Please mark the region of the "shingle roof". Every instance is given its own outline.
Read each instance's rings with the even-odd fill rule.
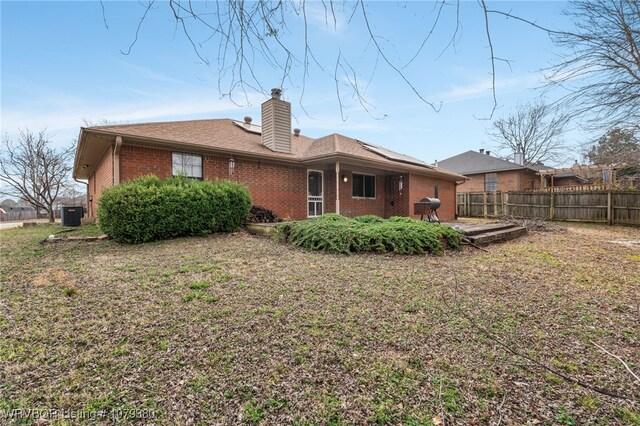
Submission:
[[[502,171],[526,169],[530,168],[505,160],[501,159],[471,150],[438,162],[438,166],[444,169],[454,172],[466,175],[481,173],[488,173]]]
[[[85,130],[92,131],[100,131],[126,136],[162,141],[170,141],[205,148],[216,148],[233,152],[244,152],[278,158],[292,158],[301,157],[313,140],[304,136],[292,137],[292,153],[275,152],[261,144],[261,136],[253,131],[247,131],[234,124],[234,120],[228,119],[209,119],[201,120],[143,123],[137,124],[102,126],[91,127]]]
[[[196,148],[203,148],[283,160],[309,161],[339,155],[343,155],[371,162],[380,167],[386,166],[395,170],[400,163],[416,168],[420,168],[448,179],[463,180],[463,176],[434,167],[414,158],[380,147],[368,144],[340,134],[333,134],[316,139],[303,136],[292,136],[292,153],[275,152],[264,146],[259,133],[260,127],[254,124],[247,126],[242,122],[229,119],[210,119],[185,121],[144,123],[121,125],[98,126],[82,129],[82,132],[119,135],[125,138],[134,138],[151,142],[183,144]]]
[[[392,151],[386,148],[371,144],[336,133],[314,140],[307,150],[303,154],[303,158],[308,159],[326,155],[339,154],[344,154],[374,161],[387,161],[391,164],[404,163],[427,168],[433,170],[437,170],[436,168],[422,161],[412,157]]]

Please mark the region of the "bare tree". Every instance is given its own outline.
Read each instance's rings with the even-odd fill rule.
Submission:
[[[392,71],[400,82],[428,107],[438,112],[442,102],[428,97],[424,81],[411,78],[411,66],[418,57],[434,46],[435,34],[443,28],[451,33],[442,51],[455,46],[460,37],[462,25],[461,0],[443,0],[419,3],[425,30],[415,36],[416,44],[413,52],[403,59],[394,45],[392,36],[382,33],[375,24],[375,10],[364,0],[351,2],[332,0],[313,2],[305,0],[272,1],[268,0],[244,1],[193,2],[189,0],[168,0],[167,6],[155,0],[139,1],[143,10],[131,44],[121,53],[130,54],[137,41],[147,18],[157,9],[168,8],[175,22],[176,30],[183,33],[195,54],[204,64],[218,64],[218,89],[222,96],[227,96],[235,102],[234,94],[250,91],[268,94],[274,80],[274,74],[261,71],[267,68],[275,71],[281,87],[287,84],[301,88],[300,105],[304,109],[305,88],[313,69],[333,78],[336,94],[342,117],[346,120],[343,102],[351,97],[373,116],[382,117],[368,101],[368,89],[379,67],[384,67]],[[492,80],[493,106],[488,118],[492,118],[496,108],[497,62],[510,62],[495,53],[491,30],[493,18],[511,19],[548,34],[561,50],[558,64],[547,69],[548,89],[562,89],[566,95],[562,99],[563,106],[570,106],[574,116],[586,116],[593,127],[601,131],[603,122],[609,127],[639,127],[640,120],[640,0],[578,0],[571,3],[566,12],[574,21],[574,28],[554,29],[508,11],[489,8],[485,0],[479,0],[470,7],[477,7],[477,19],[482,20],[483,32],[482,37],[486,40],[488,72]],[[375,59],[372,66],[357,69],[354,58],[338,47],[333,58],[319,58],[314,47],[318,41],[313,23],[321,15],[327,30],[355,24],[362,24],[367,39],[364,52],[373,52]],[[102,3],[103,21],[107,27],[105,7]]]
[[[87,205],[87,193],[85,188],[81,188],[77,185],[73,184],[73,182],[68,183],[70,184],[65,185],[64,189],[59,195],[57,199],[57,205],[78,206],[83,206],[86,211]]]
[[[50,222],[55,221],[54,210],[54,204],[60,192],[68,180],[71,169],[71,159],[74,147],[58,150],[51,147],[51,142],[44,131],[35,134],[27,130],[21,130],[15,141],[5,137],[3,141],[3,152],[0,158],[0,180],[3,184],[0,193],[20,198],[37,210],[46,210]]]
[[[385,67],[395,75],[398,81],[428,108],[438,112],[442,104],[436,99],[430,99],[425,92],[434,90],[425,86],[429,80],[411,78],[414,61],[432,46],[442,53],[457,44],[461,31],[461,0],[443,0],[415,3],[411,5],[424,22],[422,34],[411,34],[416,46],[403,58],[390,36],[376,26],[375,10],[364,0],[348,1],[326,0],[315,2],[303,0],[273,1],[269,0],[243,1],[193,2],[189,0],[169,0],[166,5],[155,0],[140,1],[141,15],[131,43],[122,53],[126,55],[130,54],[144,30],[144,22],[159,9],[169,9],[177,30],[183,34],[197,58],[206,65],[217,64],[218,92],[236,102],[238,91],[248,101],[248,92],[260,92],[268,94],[277,77],[280,87],[288,85],[300,88],[300,105],[304,111],[305,90],[313,70],[334,80],[334,89],[343,120],[345,118],[344,101],[351,98],[374,117],[383,118],[368,100],[368,89],[379,68]],[[324,43],[324,36],[316,30],[319,23],[324,23],[325,30],[337,30],[340,26],[361,25],[366,39],[357,54],[358,60],[337,46],[332,57],[318,57],[317,43]],[[487,72],[492,78],[493,104],[490,117],[496,107],[496,61],[506,61],[496,55],[491,38],[489,12],[485,0],[479,0],[469,5],[476,8],[476,19],[482,20],[487,49]],[[359,69],[354,65],[365,53],[373,56],[372,64]],[[449,36],[442,46],[433,46],[439,30],[447,31]],[[101,0],[104,24],[108,29],[105,5]],[[265,69],[274,71],[265,73]]]
[[[560,61],[548,70],[548,88],[554,89],[560,87],[567,90],[567,95],[560,101],[566,106],[570,107],[574,114],[585,116],[591,127],[600,130],[604,127],[640,128],[640,0],[580,0],[572,3],[566,14],[574,19],[575,29],[570,32],[558,32],[550,34],[555,44],[562,49]]]
[[[570,119],[570,115],[559,112],[554,108],[538,100],[538,102],[518,106],[515,112],[494,122],[489,134],[496,143],[495,147],[497,151],[506,152],[510,155],[514,153],[522,153],[524,164],[534,164],[539,162],[553,164],[559,164],[566,160],[567,146],[562,137]]]

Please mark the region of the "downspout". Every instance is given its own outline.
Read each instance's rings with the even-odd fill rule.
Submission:
[[[113,186],[120,184],[120,172],[119,155],[123,142],[121,136],[117,136],[115,140],[115,144],[113,154]]]
[[[335,213],[339,215],[340,213],[340,163],[337,161],[335,165],[336,181],[336,192],[335,209]]]
[[[78,183],[83,184],[86,186],[86,197],[87,209],[86,216],[89,217],[91,216],[91,212],[89,211],[91,204],[90,200],[89,199],[90,196],[89,191],[89,184],[90,183],[81,181],[75,178],[73,178],[74,181]]]

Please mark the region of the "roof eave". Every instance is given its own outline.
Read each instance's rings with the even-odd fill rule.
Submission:
[[[86,141],[88,133],[105,136],[121,136],[128,142],[133,142],[134,145],[151,146],[204,153],[233,155],[239,158],[245,158],[264,161],[266,160],[282,164],[303,166],[317,161],[355,161],[378,169],[402,172],[411,172],[457,182],[468,180],[464,175],[449,171],[444,171],[432,166],[420,166],[415,164],[402,162],[385,158],[384,161],[377,161],[369,158],[365,158],[355,155],[338,152],[334,153],[302,158],[293,154],[287,154],[291,157],[285,157],[281,155],[271,155],[267,152],[263,153],[255,153],[239,150],[235,150],[151,137],[133,135],[117,131],[111,131],[103,129],[87,128],[81,128],[74,166],[73,178],[77,177],[80,165],[80,160],[86,147]]]
[[[84,149],[85,144],[84,139],[84,129],[85,128],[81,127],[78,137],[78,144],[77,144],[72,175],[73,180],[77,179],[77,173],[79,169],[79,162],[81,155],[81,153]]]
[[[174,149],[178,148],[186,151],[204,153],[233,155],[238,157],[261,160],[267,160],[289,164],[300,164],[300,159],[293,154],[280,153],[284,155],[292,156],[288,158],[280,155],[270,155],[270,153],[255,153],[239,150],[234,150],[197,144],[183,142],[172,140],[134,135],[118,132],[112,132],[101,130],[85,129],[100,134],[114,136],[120,136],[129,141],[141,146],[151,146]]]
[[[496,173],[500,172],[517,171],[530,171],[534,172],[534,170],[530,169],[527,167],[518,167],[520,168],[498,169],[491,169],[475,171],[461,172],[463,173],[457,172],[464,175],[484,174],[487,173]]]
[[[401,162],[396,162],[392,160],[386,159],[386,161],[378,161],[367,158],[363,158],[356,155],[341,153],[327,154],[305,158],[301,163],[306,164],[321,161],[332,161],[359,162],[372,166],[370,167],[386,170],[402,172],[410,172],[417,173],[433,177],[437,177],[457,182],[460,179],[466,180],[469,179],[465,176],[447,171],[442,171],[432,167],[422,167],[417,165]],[[387,162],[394,162],[392,165]]]

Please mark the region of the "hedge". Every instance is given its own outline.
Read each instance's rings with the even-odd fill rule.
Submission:
[[[358,217],[352,219],[334,214],[326,214],[317,218],[296,222],[288,222],[277,226],[276,238],[281,239],[293,245],[310,250],[318,250],[346,254],[358,252],[390,252],[404,254],[421,254],[425,253],[440,254],[444,252],[445,247],[455,249],[459,248],[462,236],[459,232],[443,225],[413,219],[405,217],[394,217],[385,220],[379,217],[370,215]]]
[[[106,189],[99,199],[97,214],[99,227],[114,240],[125,243],[139,243],[185,236],[203,235],[215,232],[230,232],[237,229],[246,222],[251,204],[251,199],[248,189],[243,185],[229,181],[199,181],[182,177],[163,179],[153,176],[146,176]]]

